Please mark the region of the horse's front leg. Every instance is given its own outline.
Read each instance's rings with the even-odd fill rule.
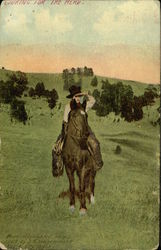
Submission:
[[[75,208],[75,189],[74,174],[74,170],[70,169],[70,167],[66,167],[66,172],[69,180],[70,190],[70,208],[69,208],[71,212],[73,212]]]
[[[94,193],[95,185],[95,181],[96,171],[92,170],[91,171],[89,181],[90,195],[90,200],[93,205],[95,202]]]
[[[79,178],[79,185],[80,201],[80,213],[81,215],[86,213],[87,208],[86,207],[85,191],[86,185],[85,180],[87,175],[87,171],[85,167],[84,166],[81,170],[81,172],[80,170],[78,174]]]

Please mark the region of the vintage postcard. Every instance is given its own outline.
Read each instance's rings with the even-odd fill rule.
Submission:
[[[159,249],[160,169],[160,2],[156,0],[14,0],[1,0],[0,9],[0,249],[17,250],[144,250]]]

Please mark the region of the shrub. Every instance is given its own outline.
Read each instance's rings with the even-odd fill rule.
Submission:
[[[11,103],[11,112],[10,110],[11,114],[11,118],[14,118],[19,121],[24,123],[25,124],[28,118],[27,113],[25,109],[25,106],[24,101],[19,101],[21,100],[14,99]]]
[[[35,96],[35,91],[33,87],[32,86],[29,90],[29,96],[31,97]]]
[[[39,97],[43,95],[44,95],[45,87],[44,88],[44,83],[42,82],[40,82],[36,84],[35,90],[35,94],[39,96]]]
[[[91,81],[91,86],[96,87],[98,85],[98,81],[96,75]]]
[[[122,151],[121,146],[119,145],[117,145],[115,150],[115,154],[120,154]]]

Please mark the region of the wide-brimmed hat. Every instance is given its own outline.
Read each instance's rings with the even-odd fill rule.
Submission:
[[[69,93],[68,97],[67,95],[66,98],[72,98],[74,95],[82,93],[81,92],[81,87],[73,85],[69,88],[70,95]]]

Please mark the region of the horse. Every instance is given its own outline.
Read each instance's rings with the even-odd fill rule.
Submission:
[[[89,128],[87,120],[87,115],[82,108],[76,108],[78,109],[71,110],[69,114],[68,126],[62,150],[62,156],[67,176],[69,180],[70,202],[70,210],[73,212],[75,208],[75,194],[76,192],[74,175],[76,171],[79,181],[79,189],[80,211],[81,215],[85,214],[87,210],[86,203],[86,193],[90,194],[90,202],[94,204],[94,199],[95,177],[96,173],[93,162],[93,158],[88,148],[87,143],[88,138],[89,134]]]

